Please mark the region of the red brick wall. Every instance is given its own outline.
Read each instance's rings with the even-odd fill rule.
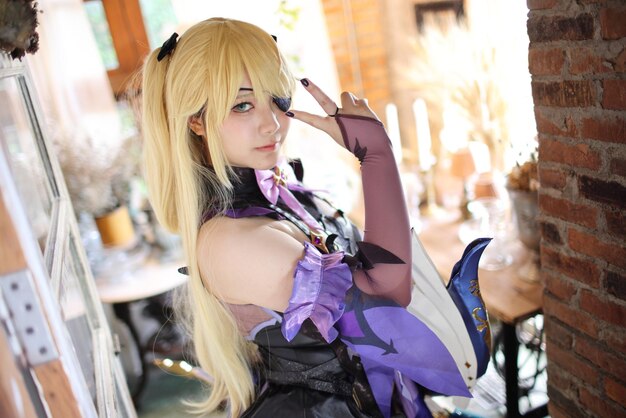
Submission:
[[[367,97],[370,107],[383,119],[385,114],[385,105],[391,101],[390,79],[384,25],[384,14],[380,0],[351,0],[348,5],[342,0],[322,0],[326,23],[336,63],[341,89],[351,91],[360,96]]]
[[[548,359],[548,386],[551,416],[556,417],[609,417],[626,416],[626,88],[626,2],[619,0],[526,0],[529,8],[528,31],[530,40],[529,63],[539,140],[540,201],[542,233],[541,255],[542,277],[545,283],[544,305]]]

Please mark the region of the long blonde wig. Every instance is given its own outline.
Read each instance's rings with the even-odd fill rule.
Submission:
[[[190,279],[185,294],[174,303],[178,316],[188,329],[199,365],[215,379],[208,398],[194,405],[197,412],[204,413],[215,409],[226,399],[232,416],[238,416],[254,401],[252,366],[256,359],[256,348],[241,336],[231,312],[211,290],[211,278],[201,279],[197,259],[197,235],[205,212],[220,213],[228,206],[231,188],[231,170],[223,150],[220,129],[234,102],[245,75],[249,76],[257,100],[269,100],[270,96],[291,97],[295,83],[273,38],[258,27],[244,22],[220,18],[214,18],[196,24],[182,35],[172,53],[159,62],[157,58],[160,47],[151,53],[144,64],[142,85],[144,153],[145,174],[151,203],[158,220],[163,226],[181,236],[189,268]],[[200,115],[206,134],[205,138],[195,135],[188,126],[189,118]]]

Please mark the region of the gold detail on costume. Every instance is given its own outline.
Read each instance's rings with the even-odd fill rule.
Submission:
[[[488,348],[489,352],[491,352],[492,348],[491,333],[491,331],[488,320],[487,322],[487,330],[484,336],[484,340]]]
[[[484,308],[480,307],[475,307],[472,313],[475,320],[478,324],[476,328],[478,332],[486,331],[483,337],[486,344],[491,352],[491,335],[489,322],[486,313],[484,318],[477,314]]]
[[[315,231],[311,230],[310,233],[310,238],[313,245],[321,251],[326,254],[327,254],[331,253],[326,245],[327,234],[325,232],[321,231]]]
[[[473,317],[479,324],[476,329],[480,332],[486,329],[484,336],[484,340],[490,352],[491,350],[491,336],[490,327],[487,315],[485,311],[485,318],[478,317],[478,312],[484,308],[485,304],[480,291],[478,279],[474,279],[469,281],[469,290],[471,294],[479,299],[482,307],[478,307],[473,310]]]
[[[471,366],[472,365],[468,362],[465,363],[466,368],[470,368]]]
[[[362,405],[360,399],[357,394],[356,390],[353,389],[352,393],[352,397],[359,411],[362,411]]]
[[[287,176],[284,170],[276,166],[275,168],[274,166],[274,180],[277,185],[282,186],[286,186]]]
[[[468,377],[469,380],[473,380],[473,377],[471,376]]]
[[[474,279],[469,281],[469,290],[471,294],[477,297],[480,297],[480,290],[479,286],[478,279]]]
[[[481,318],[478,314],[482,309],[482,307],[477,307],[473,310],[472,314],[474,318],[478,323],[477,328],[476,328],[478,332],[480,332],[489,327],[489,325],[486,318]]]

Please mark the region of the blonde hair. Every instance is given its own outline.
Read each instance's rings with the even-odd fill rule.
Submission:
[[[157,58],[161,47],[152,52],[144,63],[142,84],[144,153],[145,174],[151,203],[158,220],[163,226],[181,236],[187,259],[190,277],[186,292],[174,303],[178,318],[184,322],[191,336],[199,365],[214,378],[209,398],[193,405],[198,412],[205,413],[216,409],[224,399],[228,402],[232,416],[238,416],[252,403],[255,394],[251,368],[256,360],[256,347],[241,336],[232,313],[212,291],[210,277],[200,278],[196,250],[199,227],[205,212],[220,213],[227,207],[232,186],[230,179],[232,172],[223,150],[220,129],[231,108],[245,75],[249,77],[257,100],[269,100],[270,96],[291,97],[295,83],[273,38],[258,27],[244,22],[220,18],[214,18],[196,24],[182,35],[172,53],[159,62]],[[188,123],[191,116],[201,116],[207,137],[199,137],[190,130]]]

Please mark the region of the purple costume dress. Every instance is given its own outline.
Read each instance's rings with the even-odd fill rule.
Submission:
[[[362,241],[359,232],[339,211],[326,216],[319,208],[319,198],[301,186],[302,168],[296,161],[291,166],[296,179],[289,179],[280,171],[258,171],[238,168],[232,207],[224,214],[233,218],[263,216],[292,222],[312,239],[304,244],[304,255],[295,270],[292,296],[287,309],[281,313],[253,305],[230,305],[243,333],[258,345],[261,361],[254,370],[258,392],[255,402],[243,413],[242,417],[431,417],[423,399],[425,394],[471,396],[457,365],[445,345],[428,326],[391,297],[395,293],[377,285],[381,275],[373,276],[377,265],[405,265],[404,260],[374,242]],[[485,308],[470,283],[476,279],[478,259],[489,240],[477,240],[469,246],[454,270],[447,291],[462,316],[476,354],[479,374],[484,373],[489,357],[485,336],[488,331],[478,326],[475,310]],[[380,122],[368,118],[340,115],[338,119],[347,148],[357,156],[363,165],[368,152],[366,138],[368,131],[390,149],[389,141]],[[383,155],[383,169],[398,176],[390,153]],[[368,181],[363,170],[364,189]],[[378,170],[376,176],[388,175]],[[366,217],[368,210],[366,193]]]

